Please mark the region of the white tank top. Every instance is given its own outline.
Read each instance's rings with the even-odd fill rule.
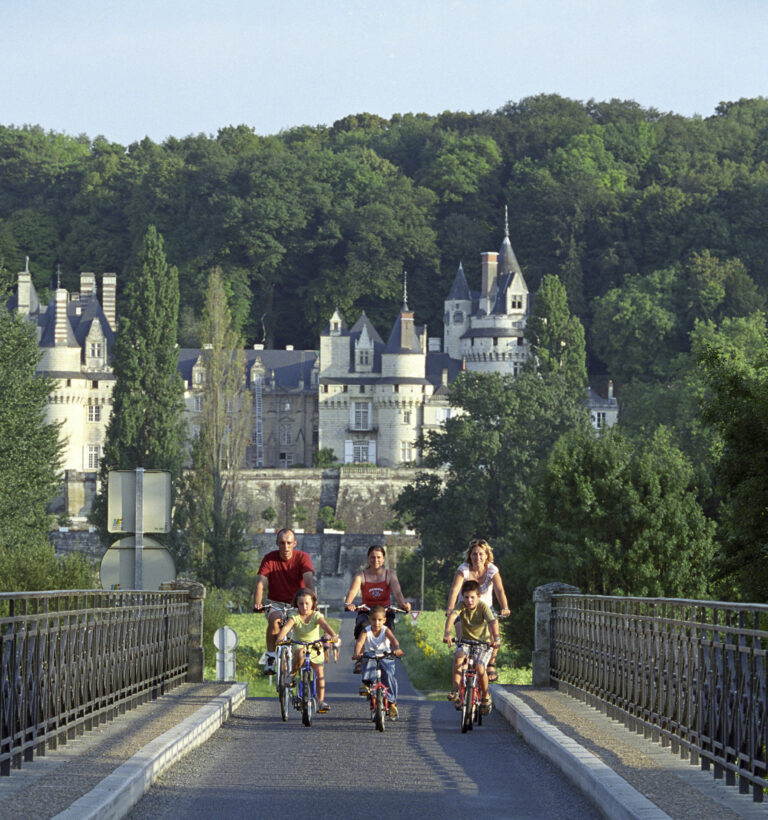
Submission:
[[[365,628],[366,634],[363,650],[370,652],[391,652],[389,640],[386,635],[386,628],[382,627],[378,637],[374,636],[372,632],[372,628],[369,626]]]

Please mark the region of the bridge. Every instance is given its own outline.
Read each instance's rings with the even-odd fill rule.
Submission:
[[[0,818],[12,817],[294,817],[301,811],[316,817],[365,817],[384,811],[408,818],[457,817],[475,811],[486,817],[596,818],[763,818],[764,740],[750,760],[746,754],[753,731],[765,732],[764,638],[759,628],[762,608],[716,603],[591,597],[561,585],[537,590],[537,645],[534,673],[542,676],[546,656],[546,686],[494,686],[494,711],[481,728],[463,736],[451,703],[425,699],[409,685],[402,666],[399,671],[401,717],[382,734],[373,731],[348,663],[328,667],[330,711],[306,730],[297,718],[283,723],[274,699],[246,698],[243,685],[205,683],[199,680],[199,636],[194,589],[179,589],[153,593],[38,593],[31,596],[3,596],[0,707],[2,730],[0,793]],[[716,704],[717,721],[700,722],[703,703]],[[350,647],[352,618],[344,618],[342,636]],[[708,733],[723,723],[725,743]]]

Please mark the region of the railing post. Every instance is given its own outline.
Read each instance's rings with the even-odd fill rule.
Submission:
[[[187,590],[189,607],[188,644],[188,670],[187,681],[193,683],[203,682],[204,668],[203,625],[203,618],[204,600],[206,592],[204,585],[193,581],[180,579],[171,582],[167,582],[160,585],[160,590]]]
[[[535,646],[532,659],[533,685],[539,687],[549,687],[551,683],[550,675],[551,629],[551,599],[554,594],[579,594],[580,590],[576,587],[560,582],[553,582],[537,587],[533,593],[533,601],[535,605]]]

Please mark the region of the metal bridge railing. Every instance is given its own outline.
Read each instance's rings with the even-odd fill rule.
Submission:
[[[9,775],[12,769],[69,739],[175,687],[186,679],[188,666],[189,610],[188,591],[84,591],[0,593],[0,775]]]
[[[766,763],[768,740],[768,606],[693,600],[555,594],[551,595],[549,677],[558,686],[602,709],[631,729],[659,742],[722,779],[761,802],[768,783]]]

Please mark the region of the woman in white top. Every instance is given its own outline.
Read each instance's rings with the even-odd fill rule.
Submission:
[[[493,551],[488,542],[482,539],[473,539],[469,544],[465,562],[459,566],[449,593],[446,611],[446,618],[453,610],[459,601],[461,587],[465,580],[476,580],[480,586],[480,599],[493,609],[493,599],[494,595],[500,607],[500,617],[508,617],[510,612],[500,573],[497,566],[493,562]],[[498,679],[495,663],[495,652],[488,666],[489,680],[493,681]]]

